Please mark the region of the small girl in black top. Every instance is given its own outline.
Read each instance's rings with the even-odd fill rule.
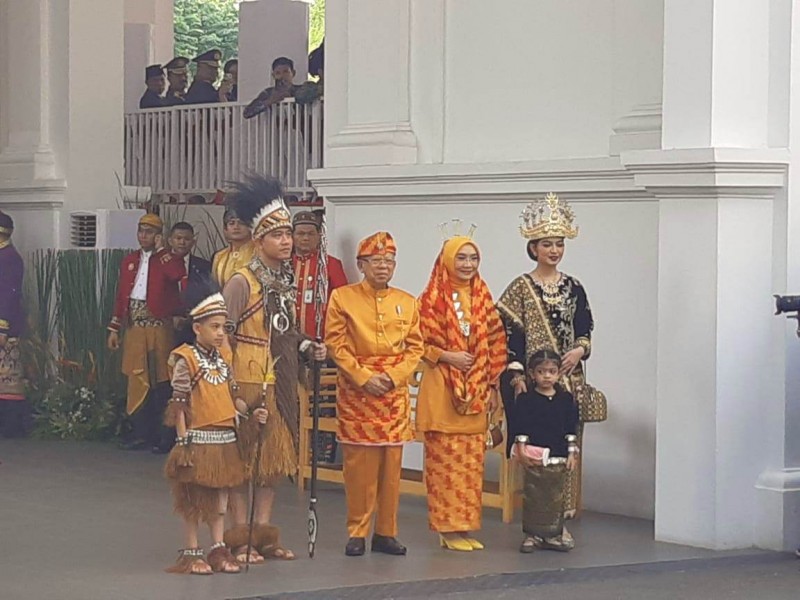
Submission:
[[[579,450],[577,443],[578,409],[573,396],[558,385],[561,357],[553,350],[545,349],[533,354],[528,363],[528,391],[517,395],[512,406],[508,407],[508,453],[525,467],[523,510],[523,531],[527,534],[520,548],[522,553],[531,553],[535,547],[567,552],[574,548],[574,540],[565,527],[565,487],[568,471],[575,469]],[[549,455],[542,451],[549,448]]]

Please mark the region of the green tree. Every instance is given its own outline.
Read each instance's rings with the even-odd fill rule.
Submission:
[[[185,56],[191,58],[205,51],[212,49],[220,49],[225,60],[238,56],[238,35],[239,23],[238,0],[174,0],[174,18],[175,52],[177,56]]]
[[[323,41],[325,33],[325,0],[315,0],[310,8],[309,23],[309,51],[315,49]]]

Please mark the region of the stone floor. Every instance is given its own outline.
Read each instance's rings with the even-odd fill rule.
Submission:
[[[251,568],[250,574],[189,577],[164,574],[163,568],[171,563],[180,544],[180,522],[172,513],[167,486],[160,473],[164,457],[120,451],[106,444],[28,441],[0,441],[0,592],[2,600],[32,599],[85,600],[181,599],[202,600],[267,597],[294,592],[428,580],[461,580],[494,574],[577,573],[592,568],[683,561],[749,557],[764,561],[764,554],[755,552],[722,553],[653,542],[651,522],[589,513],[571,527],[578,545],[571,554],[546,553],[518,554],[519,524],[503,525],[498,511],[486,509],[481,537],[488,550],[463,555],[439,549],[435,536],[427,530],[425,499],[405,497],[401,500],[400,537],[409,548],[409,556],[400,558],[378,555],[353,558],[344,557],[344,496],[339,486],[324,486],[319,495],[320,532],[315,560],[304,556],[307,499],[288,484],[279,491],[274,520],[283,530],[284,542],[301,556],[295,562],[274,562]],[[334,593],[314,594],[315,598],[333,597]]]

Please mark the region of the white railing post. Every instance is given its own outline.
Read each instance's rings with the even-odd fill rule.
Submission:
[[[307,169],[322,167],[323,161],[322,103],[300,104],[291,98],[270,107],[256,118],[244,119],[244,104],[195,105],[137,111],[124,116],[124,131],[125,185],[150,186],[155,196],[186,198],[193,195],[211,196],[227,182],[238,179],[247,171],[274,176],[281,180],[288,193],[306,201],[314,196],[314,191],[307,179]]]

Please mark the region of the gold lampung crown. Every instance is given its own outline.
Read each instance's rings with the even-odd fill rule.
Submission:
[[[548,238],[563,238],[574,239],[578,234],[578,229],[574,224],[575,215],[568,203],[562,200],[554,193],[548,193],[543,200],[537,200],[530,203],[522,212],[521,216],[522,224],[520,228],[521,235],[527,240],[536,240]]]
[[[442,236],[442,240],[445,241],[454,237],[465,237],[472,238],[477,228],[476,224],[472,223],[466,233],[464,230],[464,222],[460,219],[452,219],[451,221],[447,221],[439,224],[438,227]]]

